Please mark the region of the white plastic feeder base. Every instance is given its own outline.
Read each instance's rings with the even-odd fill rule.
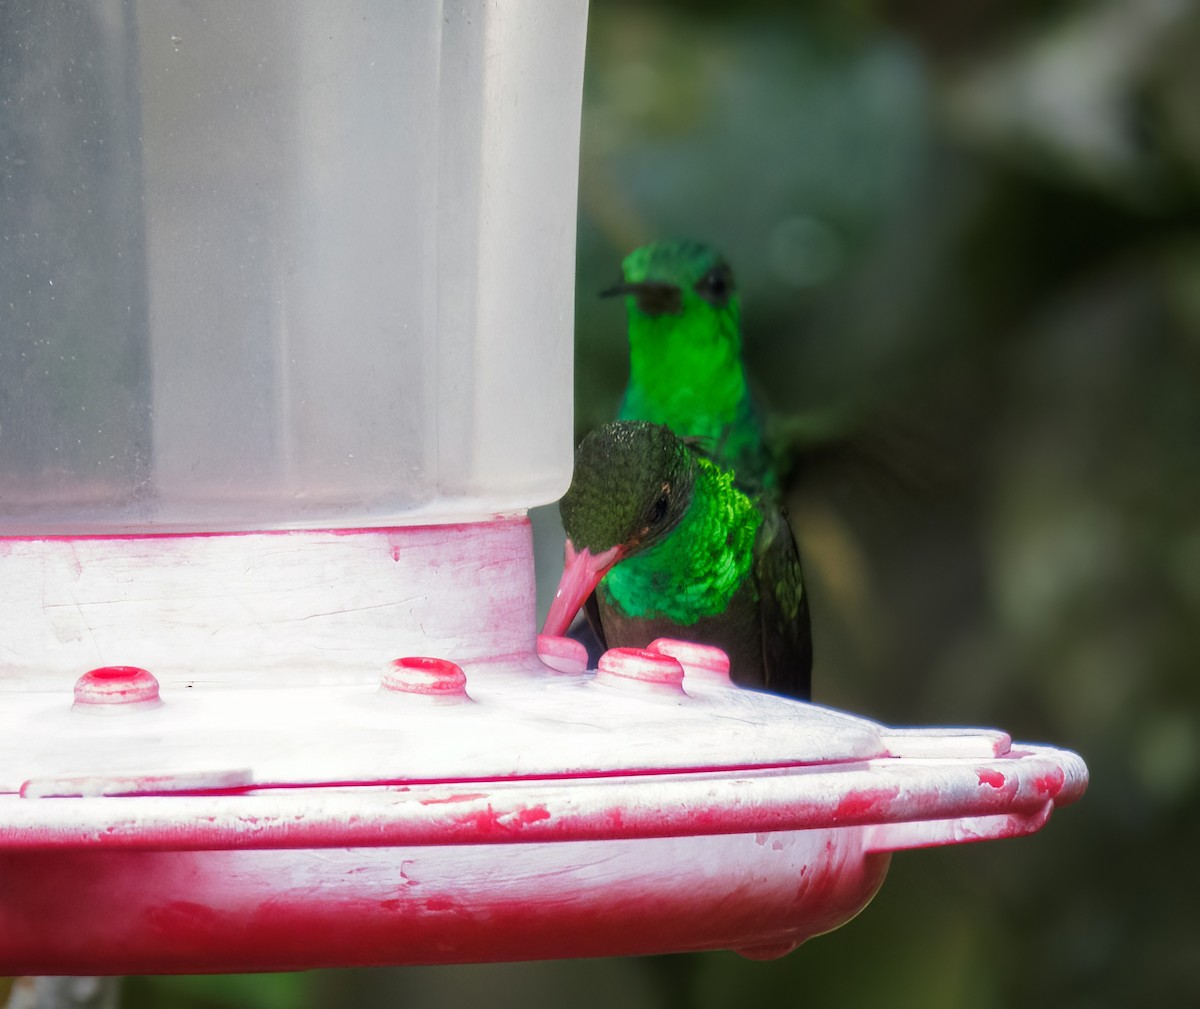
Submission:
[[[713,651],[663,642],[657,652],[609,652],[598,671],[585,671],[573,642],[535,639],[532,550],[527,520],[517,516],[473,524],[330,532],[0,541],[0,962],[4,973],[73,974],[275,970],[329,966],[476,962],[732,948],[755,957],[777,956],[855,916],[882,883],[892,850],[1029,834],[1086,789],[1087,769],[1070,751],[1011,743],[1003,732],[965,729],[893,729],[824,708],[735,688]]]

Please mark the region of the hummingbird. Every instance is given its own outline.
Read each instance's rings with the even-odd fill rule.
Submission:
[[[665,425],[681,437],[696,438],[716,464],[733,472],[736,486],[752,496],[767,495],[779,499],[779,474],[765,438],[761,416],[752,396],[741,357],[740,300],[731,267],[715,249],[699,242],[674,240],[654,243],[632,251],[622,262],[623,282],[601,292],[601,296],[626,296],[631,372],[618,415],[618,420],[643,420]]]
[[[728,653],[734,682],[802,699],[809,698],[812,655],[808,605],[796,543],[781,509],[762,498],[753,498],[737,486],[733,475],[666,426],[643,421],[615,421],[590,432],[577,449],[572,482],[559,507],[567,537],[564,570],[542,632],[560,636],[583,604],[604,646],[644,647],[659,636],[679,637],[720,647]]]

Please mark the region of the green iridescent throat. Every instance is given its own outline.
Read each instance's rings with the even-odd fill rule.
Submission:
[[[632,618],[664,617],[683,625],[722,613],[752,568],[754,541],[763,518],[749,498],[732,486],[732,474],[720,470],[707,459],[699,459],[691,504],[678,526],[662,542],[617,564],[599,586],[608,601]]]
[[[719,310],[690,292],[685,292],[682,313],[648,316],[631,306],[629,328],[630,358],[630,384],[618,419],[651,419],[681,434],[713,437],[734,420],[749,392],[741,363],[737,297]]]
[[[739,303],[736,295],[725,308],[716,308],[690,292],[685,292],[682,313],[650,316],[630,305],[630,381],[617,419],[645,419],[668,426],[680,436],[700,439],[698,447],[738,473],[742,485],[771,490],[777,484],[776,476],[753,405],[740,354]]]

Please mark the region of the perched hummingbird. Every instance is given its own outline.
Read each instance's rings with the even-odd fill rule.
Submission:
[[[750,497],[736,486],[732,475],[664,426],[640,421],[617,421],[590,432],[577,449],[572,482],[559,507],[567,537],[565,566],[543,633],[562,634],[586,601],[596,630],[605,645],[643,647],[659,636],[679,637],[721,647],[729,654],[734,681],[807,700],[812,662],[809,612],[795,540],[778,507]]]
[[[631,371],[618,418],[665,424],[679,436],[695,438],[718,466],[733,471],[736,486],[749,494],[777,497],[779,480],[757,408],[751,396],[741,358],[740,302],[730,265],[710,246],[690,241],[662,241],[634,250],[623,260],[623,282],[603,292],[601,296],[626,295]]]

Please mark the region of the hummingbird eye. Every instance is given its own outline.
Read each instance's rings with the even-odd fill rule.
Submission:
[[[694,285],[694,289],[698,295],[717,307],[724,307],[728,302],[734,290],[734,282],[732,272],[728,265],[721,263],[711,269]]]
[[[651,526],[658,525],[665,517],[669,507],[669,485],[664,485],[663,490],[652,506],[648,517]]]

